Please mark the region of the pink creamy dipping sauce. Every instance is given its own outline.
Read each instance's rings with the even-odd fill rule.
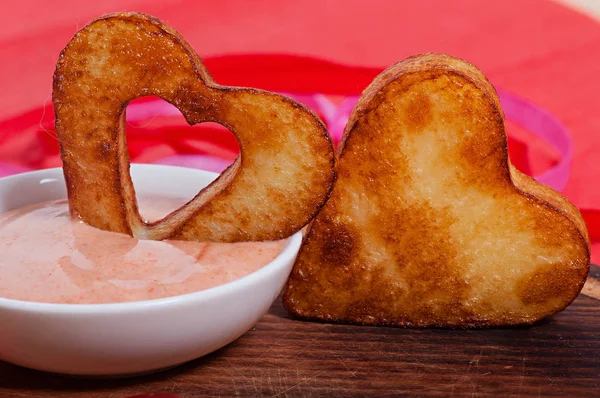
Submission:
[[[217,243],[137,240],[127,235],[99,230],[70,217],[67,200],[61,200],[24,207],[0,215],[0,297],[26,301],[50,303],[91,304],[127,302],[164,298],[199,291],[227,283],[256,271],[278,256],[286,244],[286,240],[263,242]],[[141,198],[140,205],[143,214],[147,220],[157,220],[186,201],[181,199],[167,198]]]

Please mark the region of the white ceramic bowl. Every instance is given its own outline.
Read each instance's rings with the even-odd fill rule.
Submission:
[[[203,291],[162,299],[125,303],[103,304],[54,304],[29,302],[0,298],[0,360],[30,368],[57,373],[90,376],[107,376],[140,374],[174,366],[208,354],[235,340],[251,328],[267,311],[280,292],[290,272],[301,243],[301,231],[292,236],[278,257],[257,271],[235,281]],[[133,165],[131,172],[138,195],[167,193],[171,196],[191,197],[216,177],[215,173],[169,166]],[[66,198],[62,169],[50,169],[11,176],[0,179],[0,212],[43,201]]]

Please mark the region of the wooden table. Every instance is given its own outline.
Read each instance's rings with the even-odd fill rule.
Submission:
[[[290,318],[278,300],[258,325],[240,339],[215,353],[177,368],[154,375],[122,380],[87,380],[67,378],[24,369],[0,362],[0,397],[122,397],[151,392],[166,392],[186,397],[201,396],[333,396],[400,396],[404,395],[471,396],[545,396],[600,397],[600,300],[582,294],[567,310],[533,327],[484,330],[415,330],[394,328],[349,326],[303,322]],[[591,278],[600,278],[600,267],[592,266]]]

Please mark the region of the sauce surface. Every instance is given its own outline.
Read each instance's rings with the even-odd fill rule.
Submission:
[[[214,243],[175,241],[158,241],[138,240],[126,235],[99,230],[70,217],[67,200],[62,200],[34,205],[0,214],[0,297],[36,302],[81,304],[127,302],[161,298],[199,291],[232,281],[257,270],[272,260],[282,251],[287,241],[227,243]],[[185,202],[181,199],[157,198],[140,200],[141,213],[145,219],[155,221]]]

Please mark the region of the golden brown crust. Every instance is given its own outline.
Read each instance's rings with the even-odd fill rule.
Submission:
[[[421,327],[453,327],[466,328],[530,324],[564,309],[579,293],[587,275],[589,264],[589,242],[585,225],[577,209],[559,194],[514,170],[509,163],[503,113],[493,87],[475,67],[461,60],[441,54],[428,54],[409,58],[385,70],[364,92],[349,120],[339,150],[338,181],[328,202],[313,222],[288,282],[284,303],[289,312],[303,318],[336,322]]]
[[[539,183],[532,178],[522,173],[510,163],[510,169],[512,181],[519,190],[528,195],[551,207],[555,210],[562,213],[566,217],[575,225],[585,240],[589,249],[590,243],[591,245],[586,224],[578,208],[570,202],[558,192],[547,186]]]
[[[96,19],[77,33],[61,53],[54,76],[53,100],[70,205],[72,213],[91,225],[104,229],[150,239],[169,238],[216,241],[263,240],[284,238],[299,230],[311,220],[328,198],[335,179],[335,157],[332,143],[324,125],[310,109],[284,96],[255,89],[221,86],[215,83],[197,55],[178,33],[155,18],[140,13],[117,13]],[[207,121],[220,123],[233,132],[240,144],[241,155],[231,167],[187,204],[157,223],[147,224],[140,218],[131,181],[125,135],[125,109],[130,100],[149,95],[160,97],[179,108],[190,125]]]

